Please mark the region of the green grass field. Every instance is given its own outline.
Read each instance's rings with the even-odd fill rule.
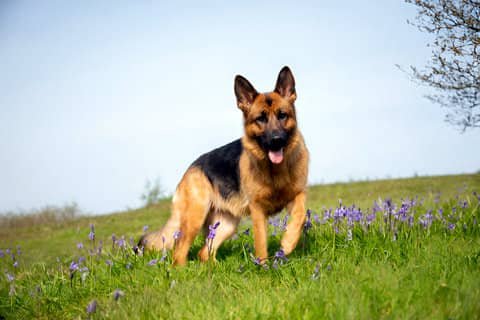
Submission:
[[[313,186],[309,189],[308,207],[311,211],[311,219],[295,252],[285,261],[272,257],[279,248],[284,213],[277,219],[271,219],[269,249],[271,256],[266,267],[256,265],[251,254],[253,243],[252,235],[243,232],[250,227],[248,219],[239,229],[238,235],[224,244],[218,254],[218,262],[202,264],[194,257],[205,240],[199,236],[191,250],[189,265],[184,268],[172,268],[170,256],[164,257],[161,253],[136,256],[132,254],[130,237],[138,241],[146,225],[152,230],[160,227],[168,217],[169,205],[168,199],[152,207],[102,216],[86,217],[62,221],[0,226],[0,319],[82,319],[86,318],[143,319],[445,319],[480,319],[480,198],[475,192],[480,192],[480,174],[345,183]],[[94,224],[95,240],[89,240],[90,224]]]

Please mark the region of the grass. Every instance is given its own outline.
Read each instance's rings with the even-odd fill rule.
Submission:
[[[250,252],[253,247],[252,236],[241,233],[249,227],[248,221],[241,226],[237,237],[225,243],[218,253],[218,263],[201,264],[194,257],[205,239],[198,237],[191,251],[191,260],[186,268],[172,268],[170,255],[162,262],[162,253],[150,254],[140,257],[131,254],[130,237],[138,240],[144,225],[157,229],[168,217],[169,204],[167,200],[146,208],[102,216],[67,219],[60,223],[53,219],[30,225],[23,223],[16,226],[0,224],[0,239],[3,256],[0,260],[0,319],[42,318],[199,319],[275,319],[279,318],[306,319],[403,319],[407,318],[452,319],[476,319],[480,317],[480,232],[480,215],[479,200],[473,191],[480,192],[480,174],[320,185],[310,187],[308,205],[311,210],[312,227],[305,233],[294,253],[284,262],[270,258],[268,269],[254,264]],[[281,221],[272,218],[269,243],[269,250],[272,257],[278,249],[282,230]],[[367,216],[373,212],[374,200],[380,208],[374,220],[368,223]],[[119,239],[125,234],[126,246],[112,243],[112,233]],[[70,269],[72,261],[78,262],[79,256],[86,258],[73,273]],[[342,217],[325,219],[325,210],[331,209],[331,214],[342,213]],[[95,225],[95,241],[89,241],[90,223]],[[95,311],[87,314],[87,305],[93,301],[98,303]],[[407,204],[405,217],[400,214],[401,199]],[[362,208],[361,220],[356,221],[356,208]],[[388,196],[392,198],[397,208],[388,207]],[[11,248],[14,258],[4,252]],[[83,242],[84,248],[77,249],[78,242]],[[414,216],[413,225],[408,221]],[[103,244],[99,255],[100,240]]]

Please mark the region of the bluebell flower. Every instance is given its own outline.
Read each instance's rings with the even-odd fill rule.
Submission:
[[[123,291],[119,289],[115,289],[113,293],[113,297],[115,301],[118,301],[120,297],[123,297],[125,295]]]
[[[150,266],[153,266],[157,264],[158,260],[159,259],[154,259],[148,262],[149,267]]]
[[[215,238],[216,234],[216,230],[220,224],[220,222],[218,221],[214,224],[209,226],[209,233],[207,237],[207,239],[213,240]]]
[[[96,312],[97,306],[97,302],[96,300],[92,300],[87,306],[86,311],[88,314],[92,314],[92,313]]]
[[[15,277],[11,274],[10,273],[6,273],[6,277],[8,282],[10,282],[14,281]]]
[[[305,221],[303,230],[305,234],[312,228],[311,215],[311,211],[309,208],[306,213],[306,217],[307,217],[306,221]]]
[[[75,261],[72,261],[69,267],[69,269],[72,273],[78,270],[79,268],[78,262],[77,264]]]
[[[179,231],[175,231],[173,235],[174,240],[178,240],[181,236],[182,235],[181,231],[177,230]]]
[[[288,261],[288,259],[285,254],[284,250],[282,248],[280,249],[275,253],[274,258],[275,259],[279,261],[284,262]]]
[[[95,238],[94,225],[92,224],[90,224],[90,231],[89,236],[88,236],[91,241],[95,240]]]

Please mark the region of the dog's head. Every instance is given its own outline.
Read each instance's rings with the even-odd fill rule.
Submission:
[[[258,93],[248,80],[238,74],[235,78],[235,83],[234,87],[238,106],[242,111],[244,116],[245,135],[252,143],[256,144],[263,153],[273,164],[279,164],[283,162],[285,149],[288,148],[297,127],[296,116],[294,104],[296,98],[295,83],[293,75],[289,68],[285,66],[279,73],[275,88],[273,92],[263,93]]]

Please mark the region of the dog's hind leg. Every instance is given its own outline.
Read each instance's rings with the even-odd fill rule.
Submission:
[[[175,265],[186,265],[188,252],[193,241],[204,224],[211,206],[211,198],[213,189],[211,183],[201,170],[197,168],[190,168],[186,173],[178,187],[172,205],[172,214],[178,213],[180,218],[180,234],[179,238],[175,240],[175,245],[173,259]]]
[[[208,260],[210,256],[214,259],[217,251],[221,244],[226,240],[232,236],[235,232],[240,221],[240,217],[235,217],[228,212],[224,211],[215,210],[210,213],[208,217],[204,226],[205,238],[206,242],[198,254],[200,260],[204,262]],[[210,234],[209,226],[214,226],[217,222],[219,223],[217,227],[212,234],[213,238],[211,239],[208,238],[209,232]]]

